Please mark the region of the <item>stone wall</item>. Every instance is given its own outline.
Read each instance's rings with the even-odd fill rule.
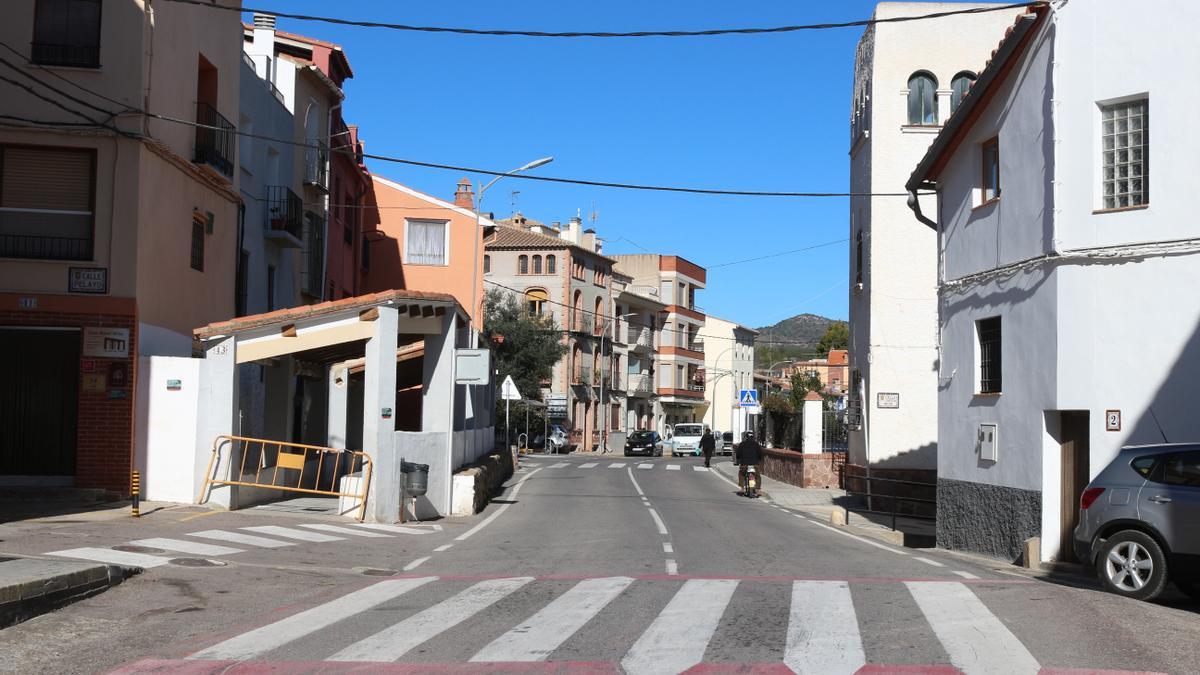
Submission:
[[[1014,562],[1020,562],[1024,540],[1040,534],[1042,497],[1040,492],[995,485],[945,479],[938,479],[937,484],[937,515],[936,538],[938,547],[976,552]]]
[[[451,516],[472,515],[481,511],[500,488],[514,474],[512,454],[501,451],[489,455],[455,473],[452,480],[453,488]]]
[[[782,449],[764,449],[764,462],[762,470],[765,475],[773,479],[803,488],[825,488],[838,487],[841,483],[841,469],[845,456],[840,453],[803,453]]]

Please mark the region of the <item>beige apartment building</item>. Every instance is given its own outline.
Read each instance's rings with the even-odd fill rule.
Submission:
[[[30,0],[7,1],[0,39],[10,49],[1,56],[13,82],[0,83],[4,115],[0,120],[0,350],[6,375],[0,382],[0,483],[92,487],[128,494],[133,457],[138,355],[192,355],[192,328],[232,316],[235,304],[236,244],[240,223],[234,124],[239,106],[240,31],[237,13],[172,3]],[[142,115],[143,109],[184,123]]]

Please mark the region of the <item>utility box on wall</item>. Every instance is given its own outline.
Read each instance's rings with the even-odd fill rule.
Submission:
[[[994,462],[998,461],[998,429],[996,424],[980,424],[978,433],[980,460]]]

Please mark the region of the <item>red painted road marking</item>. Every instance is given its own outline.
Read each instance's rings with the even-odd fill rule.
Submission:
[[[869,577],[809,576],[763,576],[707,575],[626,574],[620,576],[626,576],[639,581],[685,581],[693,579],[702,580],[735,580],[745,582],[778,583],[791,583],[795,581],[839,581],[855,584],[898,584],[910,582],[936,582],[966,585],[1025,585],[1037,583],[1030,579],[966,579],[958,577],[921,577],[915,578]],[[493,575],[436,575],[440,581],[476,581],[527,576],[514,573]],[[597,578],[596,575],[533,575],[534,581],[577,581]],[[431,574],[414,574],[398,574],[389,578],[425,577]]]

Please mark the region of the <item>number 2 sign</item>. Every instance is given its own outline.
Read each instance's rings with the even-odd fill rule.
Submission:
[[[1121,410],[1107,410],[1105,414],[1106,424],[1106,431],[1121,431]]]

